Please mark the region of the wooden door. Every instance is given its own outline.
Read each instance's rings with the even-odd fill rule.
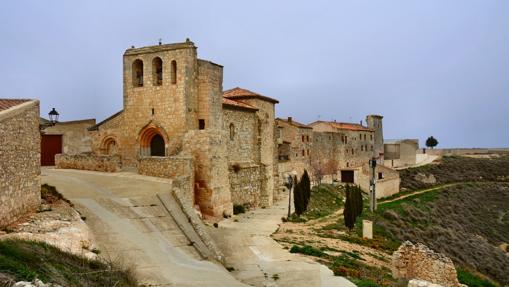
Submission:
[[[55,166],[55,155],[61,153],[62,153],[62,135],[41,135],[41,166]]]

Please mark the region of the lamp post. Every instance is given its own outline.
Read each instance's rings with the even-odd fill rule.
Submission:
[[[48,113],[51,124],[54,125],[58,122],[59,114],[56,110],[55,108],[51,108],[53,109]]]

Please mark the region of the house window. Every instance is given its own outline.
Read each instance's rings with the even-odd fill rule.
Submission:
[[[352,147],[351,153],[352,151],[352,156],[354,153],[354,149]]]
[[[203,119],[199,119],[199,130],[204,130],[205,128],[205,120]]]
[[[305,150],[302,150],[302,156],[305,156]]]
[[[383,173],[381,172],[378,173],[378,178],[379,180],[383,179]]]
[[[174,59],[171,63],[171,82],[172,84],[176,84],[177,82],[177,64],[175,60]]]
[[[373,145],[371,145],[371,151],[373,151]]]
[[[304,135],[300,136],[302,137],[302,142],[305,142],[305,136]]]
[[[142,87],[143,85],[143,62],[139,59],[137,59],[133,62],[132,67],[132,77],[133,87]]]
[[[373,135],[371,133],[370,137],[370,140],[373,140]]]
[[[163,64],[162,59],[158,57],[157,57],[153,59],[152,64],[152,81],[154,86],[158,86],[162,85],[163,77],[163,68],[162,70]]]
[[[235,135],[235,127],[233,123],[230,123],[229,129],[230,133],[230,140],[232,140],[233,142]]]
[[[310,150],[308,148],[307,153],[308,157],[310,154]]]
[[[307,138],[307,142],[309,142],[309,135],[307,135],[306,138]]]

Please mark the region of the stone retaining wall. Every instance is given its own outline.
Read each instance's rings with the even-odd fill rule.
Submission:
[[[263,167],[262,166],[250,163],[233,163],[229,169],[230,189],[232,196],[232,200],[233,204],[244,205],[252,208],[259,207],[261,203],[261,196],[263,184],[265,180]]]
[[[84,154],[73,155],[65,154],[57,154],[55,157],[55,162],[56,168],[65,169],[72,169],[87,170],[107,172],[116,172],[121,170],[121,160],[120,156],[116,155],[107,156],[105,155],[96,155],[92,153],[88,153]]]
[[[17,220],[26,213],[36,209],[40,203],[40,143],[39,120],[39,101],[26,101],[26,102],[0,112],[0,227],[3,227]]]
[[[139,159],[138,169],[138,173],[144,175],[165,178],[173,179],[173,186],[181,190],[181,198],[192,207],[194,204],[194,163],[192,157],[180,156],[174,156],[172,157],[147,157]]]

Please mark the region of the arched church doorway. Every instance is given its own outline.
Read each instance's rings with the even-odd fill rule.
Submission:
[[[164,157],[166,154],[167,142],[168,142],[166,134],[163,129],[153,124],[149,124],[140,131],[140,136],[139,140],[140,146],[140,156],[144,157],[149,156],[160,156]]]
[[[150,142],[150,155],[153,156],[165,156],[165,144],[164,140],[161,135],[157,134],[155,134],[152,138]]]

